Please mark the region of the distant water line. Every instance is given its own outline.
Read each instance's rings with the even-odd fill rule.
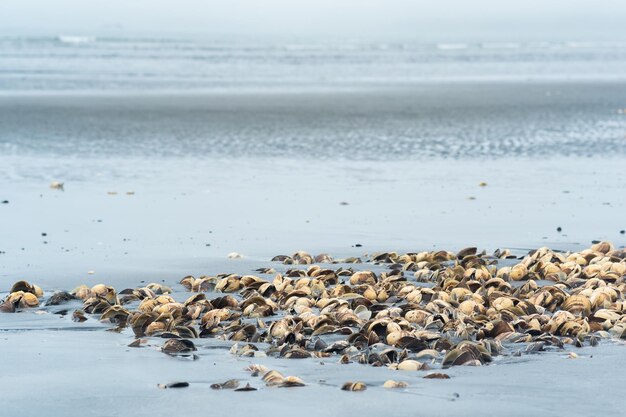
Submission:
[[[426,43],[407,40],[399,42],[315,41],[243,41],[199,39],[131,37],[103,37],[80,34],[60,34],[56,36],[25,37],[13,36],[0,37],[0,91],[181,89],[297,86],[302,85],[391,84],[457,81],[586,80],[626,80],[626,42],[547,41],[541,42],[503,42],[499,41]]]

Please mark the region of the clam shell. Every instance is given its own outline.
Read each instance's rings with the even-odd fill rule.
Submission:
[[[408,387],[408,383],[407,383],[403,381],[387,380],[383,385],[384,388],[392,389],[399,388],[404,388]]]
[[[341,390],[348,391],[362,391],[366,390],[367,387],[365,383],[361,382],[347,382],[342,385]]]

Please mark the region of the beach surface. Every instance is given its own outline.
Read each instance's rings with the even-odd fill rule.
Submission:
[[[25,279],[42,287],[47,294],[103,282],[122,290],[156,282],[173,287],[177,300],[188,296],[178,283],[185,275],[249,274],[261,267],[278,267],[270,258],[302,249],[314,254],[326,252],[338,258],[384,251],[411,252],[439,249],[455,251],[471,245],[490,252],[506,247],[519,256],[544,245],[557,250],[580,250],[595,240],[611,240],[617,248],[625,245],[626,147],[625,82],[576,82],[431,83],[388,88],[355,86],[329,90],[320,88],[283,91],[255,89],[185,92],[5,92],[0,95],[0,202],[0,297],[4,297],[14,281]],[[600,386],[605,382],[617,387],[624,382],[624,345],[616,341],[577,350],[579,359],[567,359],[567,351],[513,357],[507,354],[485,367],[453,367],[450,381],[424,380],[421,373],[401,375],[411,387],[395,393],[379,387],[388,378],[400,379],[394,371],[328,360],[240,359],[228,353],[231,343],[201,338],[196,362],[167,357],[155,347],[131,350],[132,332],[113,333],[95,319],[80,324],[48,307],[41,313],[0,314],[0,391],[5,415],[157,415],[181,412],[201,416],[209,411],[239,415],[263,412],[291,412],[296,405],[300,415],[334,414],[372,416],[392,412],[397,415],[443,415],[599,415],[620,414],[613,392]],[[242,369],[256,361],[304,379],[308,387],[287,390],[266,388]],[[248,381],[262,389],[251,393],[212,391],[208,385],[233,378]],[[348,380],[362,380],[372,386],[364,393],[345,393],[338,388]],[[188,380],[189,389],[159,391],[156,384]],[[64,182],[64,190],[50,189],[51,181]],[[243,259],[227,259],[230,252],[242,253]]]

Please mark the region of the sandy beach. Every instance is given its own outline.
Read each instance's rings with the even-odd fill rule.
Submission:
[[[490,252],[508,247],[518,257],[544,245],[558,251],[579,251],[595,241],[611,241],[619,250],[626,242],[624,172],[626,117],[621,112],[626,83],[581,83],[423,84],[397,88],[353,87],[333,90],[104,93],[7,93],[0,96],[0,197],[0,257],[1,299],[7,297],[12,283],[23,279],[42,287],[45,300],[55,292],[104,283],[118,289],[137,288],[153,282],[172,287],[174,300],[182,302],[190,295],[178,282],[186,275],[256,274],[259,267],[285,272],[289,266],[270,261],[273,256],[303,251],[332,254],[335,258],[364,257],[380,251],[414,252],[461,249],[471,245]],[[385,380],[398,377],[396,371],[353,363],[341,365],[337,355],[322,359],[245,358],[229,354],[233,342],[208,338],[195,339],[198,360],[169,357],[161,352],[162,338],[148,336],[146,349],[128,348],[135,337],[129,328],[117,334],[93,315],[83,324],[57,311],[81,309],[78,299],[65,306],[44,306],[14,314],[0,314],[3,413],[10,415],[122,415],[132,409],[132,415],[172,414],[184,407],[188,415],[201,415],[208,409],[240,416],[261,412],[289,412],[298,404],[298,414],[380,415],[392,409],[395,415],[456,415],[473,410],[482,415],[587,415],[620,413],[610,390],[598,389],[599,381],[623,382],[624,342],[604,339],[597,347],[559,349],[516,357],[510,344],[489,366],[448,368],[449,380],[425,380],[425,370],[401,375],[410,387],[394,392],[381,387]],[[254,362],[303,379],[307,387],[287,390],[266,387],[243,369]],[[210,384],[234,378],[254,384],[260,391],[249,393],[210,390]],[[354,379],[369,385],[367,393],[344,393],[339,386]],[[187,390],[159,390],[156,384],[189,381]],[[384,267],[363,263],[358,268],[384,272]],[[49,188],[51,181],[64,182],[63,190]],[[242,259],[227,259],[232,251],[243,255]],[[207,299],[224,295],[208,292]],[[566,358],[575,350],[576,360]]]

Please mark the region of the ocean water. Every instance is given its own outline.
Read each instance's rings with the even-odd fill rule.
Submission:
[[[11,158],[0,170],[21,170],[10,162],[22,156],[77,158],[272,158],[334,160],[403,160],[437,158],[457,159],[625,155],[626,120],[626,42],[545,41],[523,42],[482,41],[454,43],[336,41],[113,37],[62,35],[54,36],[0,36],[0,157]]]
[[[444,43],[403,40],[386,42],[345,39],[333,40],[273,39],[106,37],[62,34],[57,36],[0,36],[0,90],[11,91],[146,89],[206,89],[252,87],[294,88],[305,86],[324,87],[370,84],[392,85],[413,82],[562,80],[626,80],[626,40],[588,42],[577,40],[519,42],[485,41]]]

